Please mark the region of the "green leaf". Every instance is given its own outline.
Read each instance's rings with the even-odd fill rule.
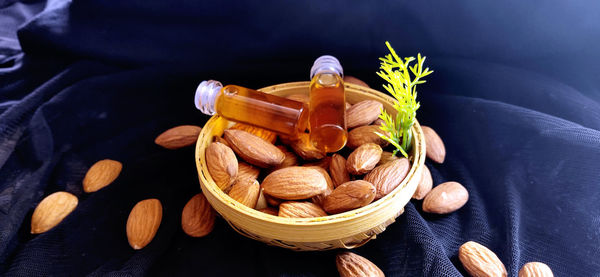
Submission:
[[[434,72],[427,67],[423,70],[423,67],[426,57],[418,53],[416,58],[410,57],[400,58],[392,47],[390,43],[386,41],[385,43],[390,53],[379,59],[380,61],[380,71],[375,73],[387,82],[383,87],[395,100],[392,107],[397,111],[395,118],[383,109],[379,117],[385,122],[380,127],[381,130],[389,134],[389,136],[376,132],[378,136],[387,141],[395,147],[394,156],[399,150],[406,158],[412,137],[410,130],[414,123],[416,112],[420,108],[420,103],[416,101],[417,93],[416,86],[427,82],[421,79]],[[411,65],[413,61],[417,62]]]

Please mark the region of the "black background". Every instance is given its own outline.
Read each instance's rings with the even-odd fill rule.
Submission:
[[[169,151],[154,145],[153,138],[169,127],[184,124],[202,125],[208,119],[193,107],[193,93],[200,80],[214,79],[253,88],[291,81],[307,80],[312,61],[323,53],[338,56],[347,75],[353,75],[380,89],[383,82],[376,75],[379,57],[387,53],[384,43],[388,39],[400,55],[427,55],[427,65],[435,71],[419,89],[419,122],[433,127],[445,141],[448,154],[444,165],[428,163],[435,184],[450,180],[462,183],[470,193],[469,203],[451,215],[437,216],[421,213],[420,201],[410,201],[404,214],[375,240],[354,251],[376,263],[389,276],[457,276],[465,273],[457,258],[457,247],[469,240],[480,242],[495,252],[513,277],[525,262],[540,261],[549,265],[557,276],[598,276],[600,272],[600,120],[600,4],[593,1],[466,1],[233,1],[96,1],[0,2],[0,275],[19,276],[50,275],[88,275],[335,276],[335,252],[300,253],[267,246],[236,234],[222,219],[218,219],[214,230],[207,238],[188,238],[180,228],[180,213],[187,200],[199,191],[192,148]],[[125,234],[125,221],[135,202],[148,198],[159,198],[165,210],[161,226],[152,243],[139,252],[130,249]],[[79,197],[79,207],[57,227],[41,235],[29,235],[30,217],[37,203],[47,195],[63,189]],[[90,195],[82,192],[81,181],[89,166],[104,157],[119,160],[125,165],[119,178],[108,187]]]

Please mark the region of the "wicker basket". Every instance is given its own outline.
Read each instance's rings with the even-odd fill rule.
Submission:
[[[200,134],[197,142],[195,154],[197,168],[202,191],[214,209],[239,233],[250,238],[272,245],[295,250],[306,251],[326,250],[338,248],[355,248],[364,244],[386,229],[399,215],[403,213],[405,204],[410,200],[419,182],[425,158],[425,146],[423,133],[418,122],[414,124],[412,131],[414,136],[411,154],[412,166],[406,178],[399,186],[386,196],[364,207],[343,213],[317,218],[285,218],[269,215],[247,207],[234,200],[222,191],[215,183],[208,172],[205,156],[205,149],[213,140],[213,136],[221,134],[231,123],[219,116],[213,116],[205,125]],[[345,84],[346,98],[349,103],[354,103],[368,99],[372,99],[382,102],[387,111],[393,113],[392,98],[378,91],[353,84]],[[276,85],[260,89],[264,92],[284,96],[300,93],[308,93],[309,82],[294,82]]]

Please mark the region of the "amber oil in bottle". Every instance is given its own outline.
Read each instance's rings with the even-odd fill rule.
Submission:
[[[343,70],[338,60],[332,56],[326,55],[318,58],[311,69],[310,98],[309,110],[310,110],[309,118],[310,140],[317,149],[327,152],[336,152],[345,146],[347,139],[347,135],[345,113],[345,95],[343,79]]]
[[[309,112],[306,104],[285,98],[234,85],[223,86],[220,82],[214,80],[202,81],[196,90],[195,101],[196,107],[205,114],[210,115],[218,114],[228,120],[252,125],[279,133],[291,137],[297,137],[298,133],[302,133],[307,129]]]

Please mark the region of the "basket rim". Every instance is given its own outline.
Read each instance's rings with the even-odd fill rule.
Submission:
[[[267,214],[246,206],[236,201],[220,189],[212,179],[205,164],[200,163],[202,155],[205,154],[202,144],[203,139],[208,135],[212,138],[212,134],[207,134],[211,128],[205,128],[219,120],[226,120],[217,115],[213,115],[205,124],[197,140],[195,151],[195,157],[201,188],[203,193],[210,192],[216,199],[233,208],[238,212],[257,220],[273,224],[301,227],[302,226],[319,226],[331,224],[351,219],[359,218],[377,210],[382,205],[386,205],[405,188],[407,184],[419,168],[414,165],[423,165],[425,158],[425,148],[424,137],[419,123],[415,118],[415,123],[411,129],[414,138],[413,141],[414,154],[412,157],[411,168],[402,182],[393,190],[383,197],[363,207],[341,213],[321,217],[305,218],[285,218]],[[345,83],[345,87],[375,95],[382,100],[393,104],[394,99],[390,96],[374,89],[348,83]],[[260,91],[267,92],[273,92],[283,87],[287,89],[296,87],[301,88],[308,87],[311,82],[305,81],[298,81],[278,84],[258,89]]]

